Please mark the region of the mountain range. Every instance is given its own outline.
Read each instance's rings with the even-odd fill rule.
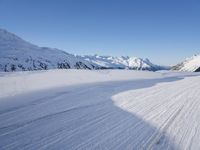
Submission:
[[[149,59],[144,59],[135,57],[123,56],[119,57],[109,56],[103,56],[95,55],[93,56],[87,55],[83,56],[80,57],[87,61],[93,64],[95,64],[99,66],[103,69],[125,69],[140,70],[144,70],[155,71],[165,69],[167,68],[163,67],[154,64],[149,61]]]
[[[26,41],[14,34],[7,31],[8,30],[0,29],[0,71],[6,71],[4,72],[15,71],[29,71],[36,70],[59,69],[124,69],[145,70],[154,71],[164,69],[163,67],[156,65],[152,63],[147,59],[138,58],[134,57],[123,57],[103,56],[93,55],[82,56],[70,54],[64,51],[58,49],[45,47],[40,47],[36,45],[30,43]]]
[[[70,54],[62,50],[56,49],[57,48],[40,47],[24,40],[18,36],[3,29],[0,29],[0,72],[21,71],[46,70],[51,69],[121,69],[144,70],[153,71],[169,69],[169,67],[160,66],[152,63],[148,58],[144,59],[135,57],[123,56],[119,57],[111,56],[87,55],[82,56],[80,55],[76,55]],[[176,65],[171,68],[172,70],[185,71],[200,71],[200,55],[195,55],[192,57],[187,59],[181,63]]]

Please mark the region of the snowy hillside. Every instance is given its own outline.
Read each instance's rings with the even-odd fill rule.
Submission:
[[[113,150],[128,150],[133,149],[140,150],[199,150],[200,128],[199,110],[200,103],[199,99],[200,95],[200,77],[198,73],[175,73],[167,72],[163,73],[144,71],[122,70],[77,70],[73,69],[67,70],[55,70],[45,71],[0,73],[0,149],[11,150],[22,149],[27,150],[55,150],[59,149],[80,150],[102,150],[106,149]]]
[[[0,29],[0,71],[4,71],[6,72],[11,71],[38,70],[42,70],[59,68],[63,68],[68,69],[66,68],[87,69],[92,69],[95,67],[90,63],[65,52],[57,49],[53,49],[44,47],[39,47],[23,40],[17,36],[5,30]]]
[[[182,63],[175,65],[177,66],[172,67],[172,70],[184,71],[195,72],[200,72],[200,53],[199,55],[195,55],[190,58],[188,58],[184,61]]]
[[[104,56],[100,56],[96,55],[92,56],[86,55],[88,56],[81,56],[81,58],[83,58],[85,60],[95,64],[101,66],[101,68],[114,69],[126,69],[141,70],[145,70],[154,71],[163,69],[167,69],[163,67],[161,67],[152,63],[147,59],[144,59],[135,57],[131,57],[125,56],[127,57],[122,56],[120,57]]]

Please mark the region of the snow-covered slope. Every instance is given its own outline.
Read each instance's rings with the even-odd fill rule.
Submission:
[[[81,69],[79,68],[88,69],[93,69],[94,67],[92,64],[80,58],[78,58],[71,54],[69,54],[61,50],[44,47],[39,47],[30,43],[25,41],[19,37],[5,30],[1,29],[0,30],[0,71],[18,71],[23,70],[21,71],[28,70],[42,70],[60,68],[72,68]]]
[[[200,128],[199,110],[200,103],[199,99],[200,95],[200,76],[196,73],[187,73],[190,77],[181,72],[170,75],[170,72],[162,74],[157,72],[124,70],[72,70],[57,70],[28,72],[0,73],[0,149],[4,150],[55,150],[59,149],[80,150],[133,150],[199,150]]]
[[[90,62],[99,66],[101,67],[99,68],[112,69],[126,69],[143,70],[155,71],[157,70],[166,69],[163,67],[159,66],[152,63],[147,59],[144,59],[135,57],[131,57],[125,56],[127,57],[122,56],[120,57],[104,56],[100,56],[96,55],[92,56],[90,55],[86,55],[88,56],[82,56],[80,57]]]
[[[186,71],[193,72],[200,72],[200,54],[196,55],[195,55],[191,57],[186,59],[186,60],[181,63],[176,65],[177,66],[172,67],[172,70]]]

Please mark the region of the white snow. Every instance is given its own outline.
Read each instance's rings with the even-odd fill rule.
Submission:
[[[0,101],[0,149],[46,149],[50,150],[57,149],[116,149],[180,149],[192,149],[196,150],[200,149],[199,141],[200,137],[200,107],[200,93],[199,88],[200,74],[194,73],[162,72],[148,72],[124,70],[105,70],[101,71],[79,70],[52,70],[48,71],[8,73],[0,73],[0,89],[1,94]]]

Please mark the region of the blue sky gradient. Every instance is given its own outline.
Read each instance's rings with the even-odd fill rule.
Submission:
[[[35,44],[41,46],[55,47],[74,54],[88,54],[111,55],[118,56],[125,55],[149,58],[152,62],[164,65],[173,65],[194,54],[199,53],[200,47],[200,1],[187,0],[101,0],[0,0],[0,28],[6,29]]]

